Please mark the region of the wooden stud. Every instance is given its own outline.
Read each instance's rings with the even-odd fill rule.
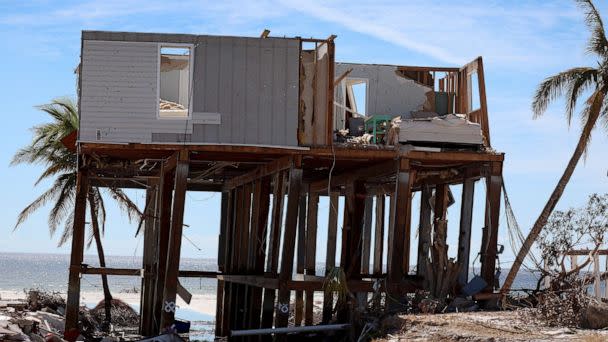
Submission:
[[[223,191],[222,193],[221,202],[220,225],[218,253],[218,270],[222,273],[226,271],[226,255],[228,236],[229,212],[230,191]],[[224,336],[222,329],[222,322],[224,314],[224,306],[225,282],[222,280],[218,280],[217,285],[216,312],[216,319],[215,332],[216,336]]]
[[[236,209],[234,209],[238,206],[237,197],[238,190],[234,189],[228,192],[228,201],[226,210],[227,214],[226,221],[226,234],[224,254],[224,258],[225,268],[224,273],[230,274],[235,272],[235,267],[236,261],[234,256],[236,247],[235,243]],[[229,333],[232,322],[231,323],[233,309],[232,311],[235,284],[224,281],[224,295],[222,307],[223,313],[221,320],[221,324],[219,332],[216,332],[216,336],[227,336]]]
[[[88,173],[86,169],[80,169],[77,174],[75,203],[73,227],[71,253],[69,275],[68,292],[66,310],[65,331],[68,332],[78,329],[78,321],[80,302],[80,269],[83,259],[85,232],[85,222],[87,202],[87,195],[89,190],[88,177]]]
[[[279,327],[283,327],[287,326],[289,316],[290,296],[290,290],[287,286],[287,281],[291,280],[293,271],[294,253],[294,249],[296,240],[297,220],[297,216],[299,204],[299,200],[302,184],[302,169],[293,167],[289,173],[289,188],[287,204],[287,209],[284,227],[282,256],[281,261],[281,271],[279,274],[280,287],[276,312],[276,321],[275,326]]]
[[[474,200],[474,193],[475,181],[472,179],[466,179],[463,184],[462,197],[460,223],[460,231],[458,245],[458,254],[457,258],[460,268],[458,279],[459,284],[463,286],[468,282],[469,272],[470,245],[471,239],[472,220]]]
[[[166,328],[172,325],[174,321],[177,288],[183,226],[183,219],[187,182],[189,170],[188,151],[181,151],[179,160],[175,170],[175,187],[172,212],[171,227],[165,277],[165,286],[163,296],[163,307],[160,324],[162,329]]]

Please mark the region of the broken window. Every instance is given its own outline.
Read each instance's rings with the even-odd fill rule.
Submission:
[[[161,46],[160,50],[159,95],[159,118],[188,118],[191,94],[191,47]]]
[[[354,116],[360,115],[365,116],[367,115],[367,108],[366,104],[367,98],[367,79],[351,78],[346,78],[344,82],[346,90],[345,105]]]

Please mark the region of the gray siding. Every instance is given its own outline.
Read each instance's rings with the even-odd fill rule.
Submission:
[[[283,146],[297,146],[299,62],[299,43],[297,39],[222,37],[181,35],[138,34],[98,32],[83,32],[80,141],[97,141],[99,130],[102,141],[121,142],[182,142],[186,140],[195,143],[253,144]],[[158,43],[190,43],[195,45],[194,53],[192,119],[157,119]],[[221,124],[203,124],[202,120],[209,113],[220,113]],[[89,39],[106,39],[102,41]]]
[[[347,78],[363,78],[368,80],[367,89],[367,115],[388,115],[410,117],[410,112],[420,110],[426,100],[426,93],[432,90],[431,88],[418,84],[414,81],[401,77],[396,74],[396,66],[386,65],[358,64],[346,63],[336,63],[335,68],[335,74],[337,78],[350,68],[353,69]],[[336,107],[335,112],[335,124],[339,127],[344,127],[344,110]],[[339,85],[336,89],[335,100],[338,102],[343,101],[344,97],[342,93],[342,89]]]

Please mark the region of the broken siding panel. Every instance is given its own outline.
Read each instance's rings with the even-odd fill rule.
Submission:
[[[313,145],[326,145],[327,127],[327,98],[329,86],[327,77],[329,69],[329,63],[328,44],[324,43],[317,48],[316,59],[316,67],[314,81],[315,92],[314,97],[314,113],[312,122],[313,126]]]

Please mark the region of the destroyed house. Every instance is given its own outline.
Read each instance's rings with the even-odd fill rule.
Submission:
[[[353,321],[353,308],[367,305],[373,293],[381,297],[388,308],[398,308],[401,300],[417,290],[427,290],[439,298],[469,292],[469,265],[478,253],[481,269],[473,296],[482,301],[496,297],[496,266],[503,155],[491,148],[482,57],[460,67],[430,67],[343,63],[334,61],[335,35],[326,39],[269,37],[266,33],[257,38],[176,34],[84,31],[78,76],[80,128],[75,137],[79,163],[66,328],[77,328],[81,274],[129,275],[142,277],[140,334],[150,337],[174,323],[176,297],[188,299],[188,291],[179,283],[179,277],[208,277],[217,279],[216,337],[227,337],[235,334],[276,333],[275,328],[320,325],[335,335],[346,326],[327,323],[348,323],[351,329],[361,329]],[[86,194],[90,186],[146,189],[143,262],[140,269],[92,268],[82,264]],[[221,204],[217,270],[196,271],[179,269],[186,192],[191,191],[221,192]],[[325,291],[331,269],[343,275],[352,296],[337,302],[325,292],[322,313],[314,314],[313,296]],[[484,227],[472,227],[474,193],[487,199],[485,212],[475,213],[484,219]],[[454,201],[460,202],[460,221],[447,223],[447,207]],[[482,245],[471,246],[472,228],[481,230]],[[320,200],[327,201],[330,210],[325,218],[318,211]],[[458,236],[458,246],[446,246],[447,234]],[[462,198],[454,198],[449,187],[462,186]],[[318,236],[317,225],[327,225],[327,236]],[[412,228],[411,215],[419,215],[419,225]],[[327,251],[324,261],[318,257],[318,247]],[[318,274],[317,263],[324,264],[325,274]],[[458,256],[448,259],[448,248]],[[485,187],[476,187],[477,181],[485,182]]]

